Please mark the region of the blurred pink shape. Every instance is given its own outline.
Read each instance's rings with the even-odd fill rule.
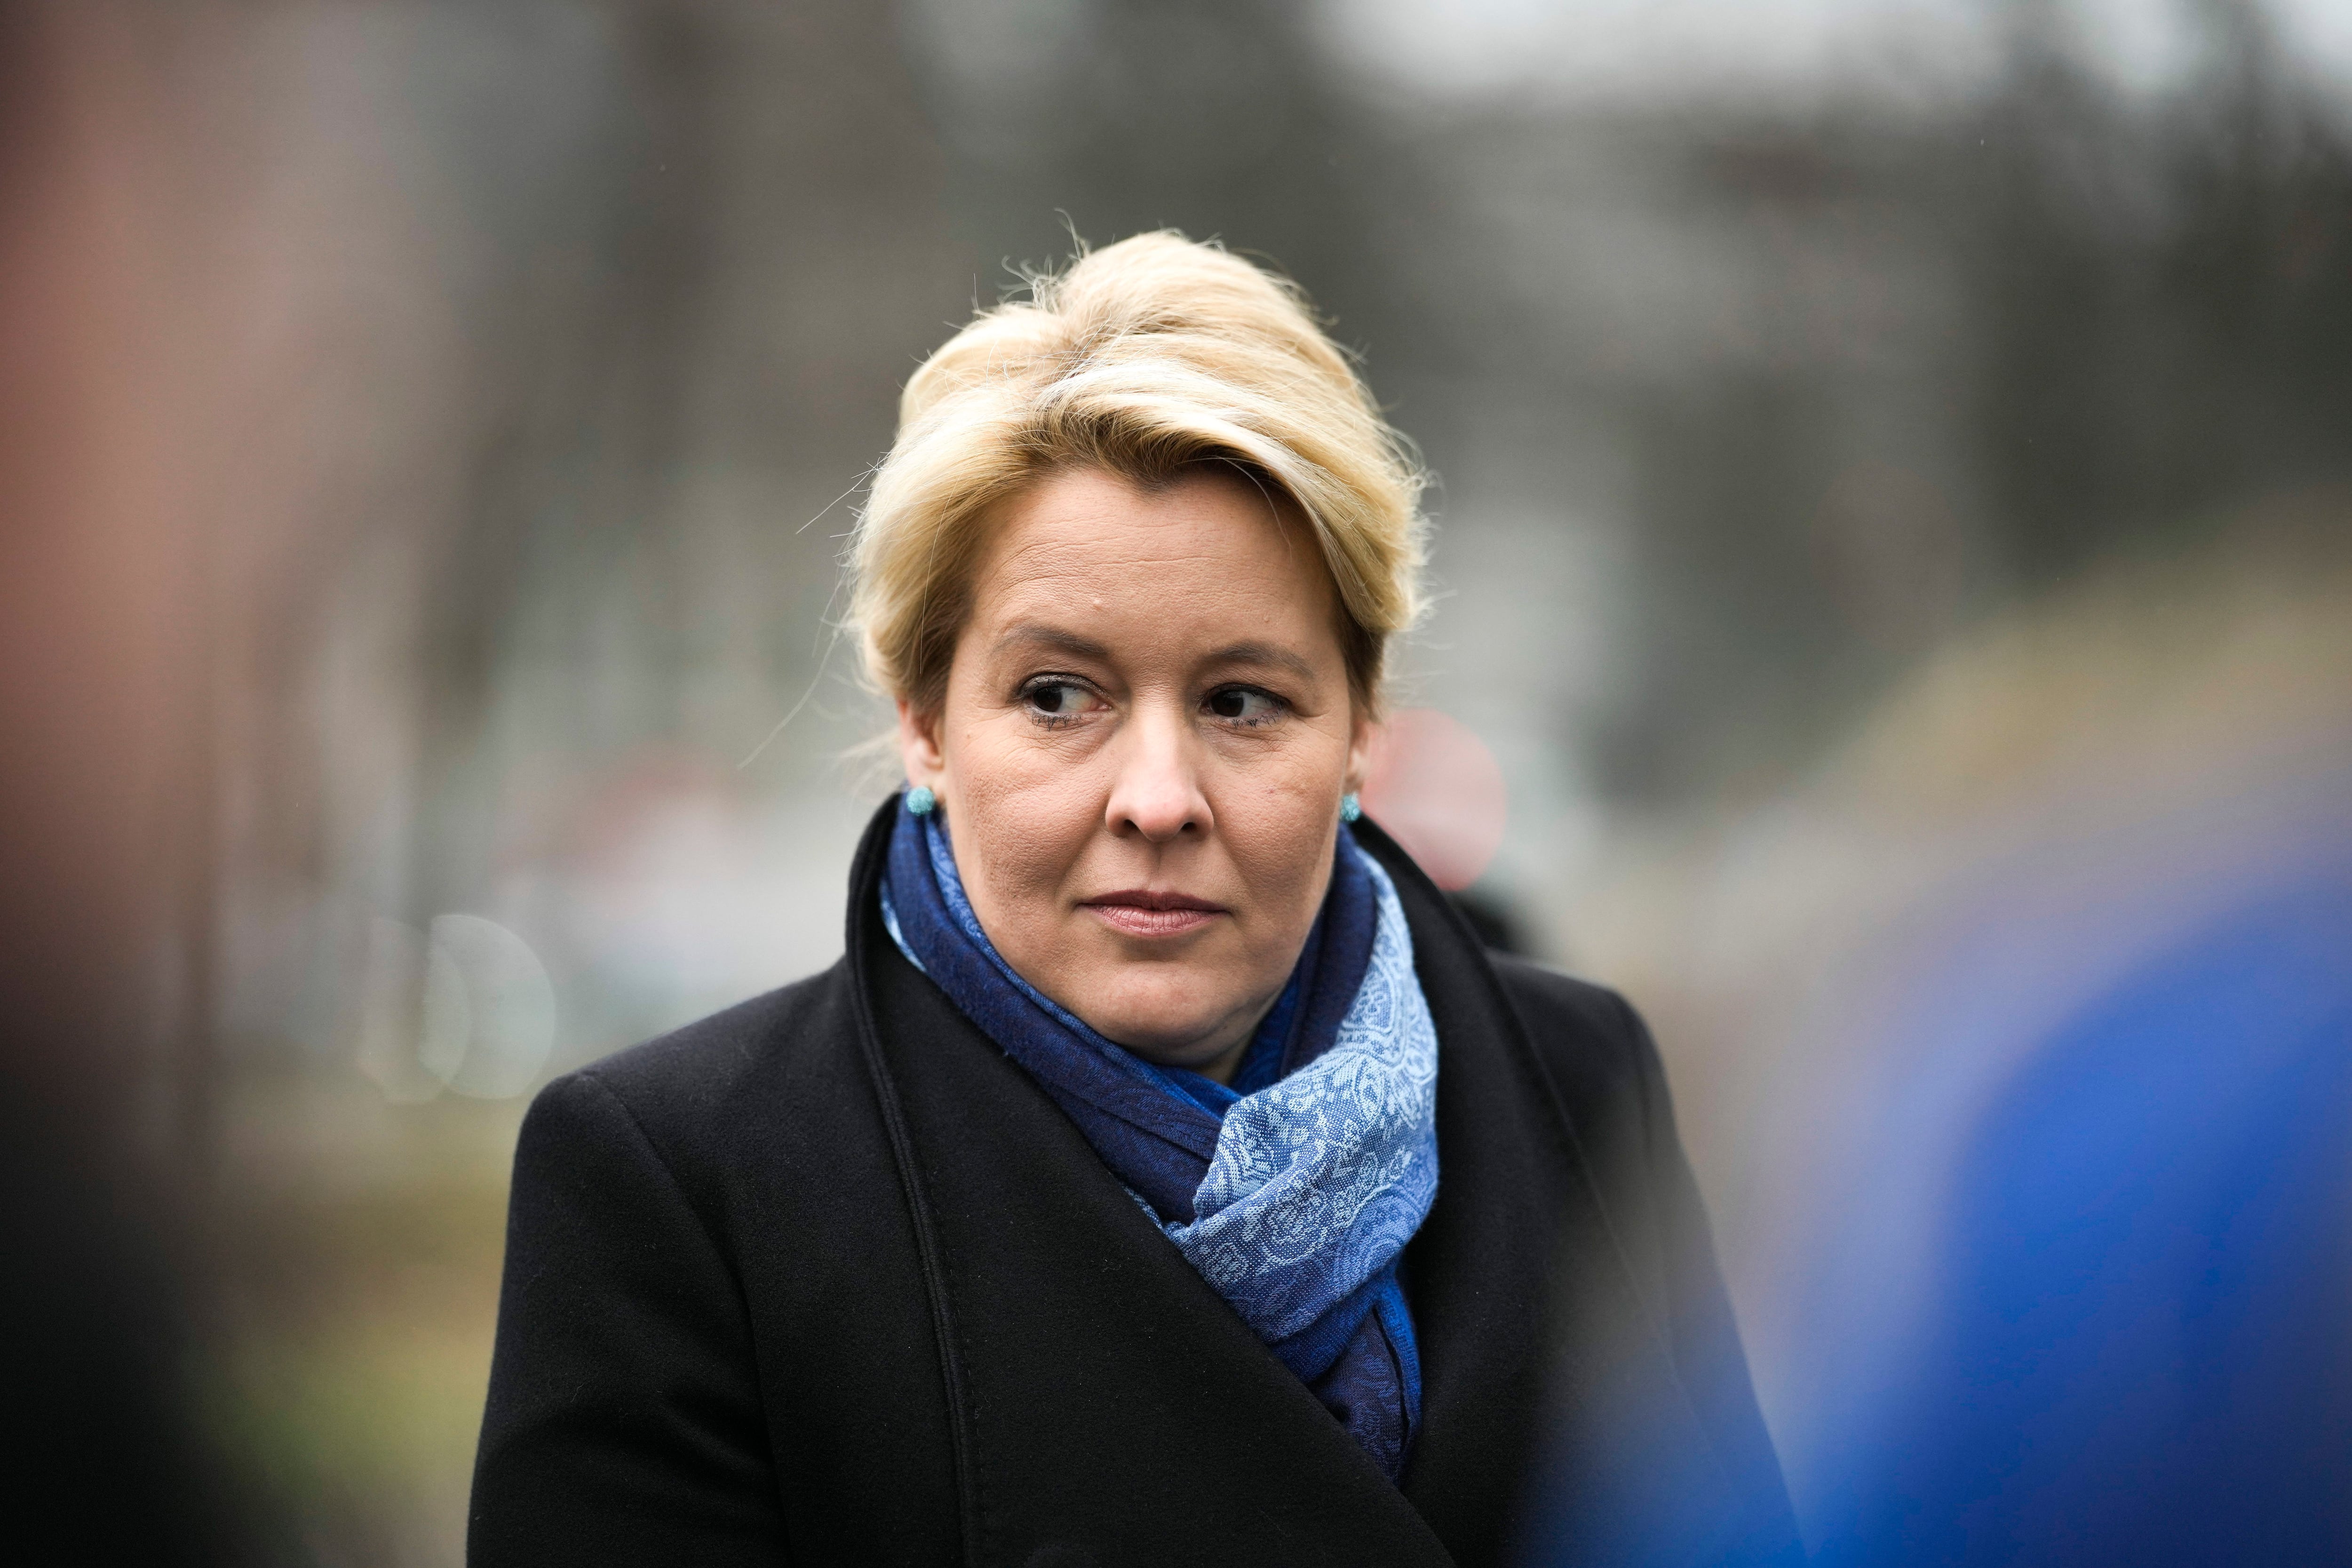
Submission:
[[[1486,869],[1499,847],[1507,815],[1504,776],[1492,752],[1475,732],[1444,713],[1428,708],[1398,710],[1379,731],[1372,745],[1368,779],[1360,795],[1365,812],[1401,844],[1441,888],[1453,891],[1468,887]]]

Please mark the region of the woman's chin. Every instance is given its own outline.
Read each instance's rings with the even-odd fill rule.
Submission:
[[[1233,1041],[1224,1037],[1231,1009],[1203,1010],[1198,986],[1183,995],[1153,994],[1112,997],[1097,1007],[1072,1009],[1106,1038],[1156,1065],[1198,1070],[1216,1061],[1231,1048]]]

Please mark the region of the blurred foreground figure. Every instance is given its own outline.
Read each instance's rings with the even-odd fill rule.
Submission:
[[[2223,905],[2042,1036],[1971,1120],[1939,1208],[1913,1216],[1928,1261],[1924,1304],[1904,1323],[1887,1379],[1858,1403],[1832,1476],[1820,1561],[1838,1564],[2329,1563],[2352,1560],[2352,812],[2313,816],[2286,841],[2309,857],[2250,885],[2212,889]],[[1824,1289],[1821,1327],[1885,1334],[1872,1291]],[[1907,1068],[1924,1113],[1939,1062],[1930,1048]],[[1850,1254],[1831,1266],[1830,1280],[1864,1279],[1868,1260]]]
[[[105,205],[128,194],[105,181],[103,87],[84,26],[100,8],[12,5],[0,10],[0,1523],[9,1561],[42,1564],[198,1564],[228,1561],[223,1500],[192,1406],[186,1305],[161,1240],[166,1206],[153,1181],[157,1139],[142,1137],[135,1114],[158,1047],[158,964],[176,909],[171,872],[192,791],[184,773],[187,656],[184,586],[192,543],[171,508],[145,506],[128,438],[138,419],[132,358],[110,361],[137,303]]]
[[[1717,894],[1732,917],[1759,898],[1788,918],[1780,946],[1754,952],[1738,996],[1811,992],[1776,1050],[1759,1053],[1747,1192],[1759,1366],[1816,1561],[1846,1568],[1947,1564],[2336,1563],[2352,1560],[2352,574],[2342,559],[2335,497],[2292,538],[2123,574],[1958,653],[1888,713],[1773,847],[1749,846],[1745,888]],[[1806,885],[1801,859],[1847,879]]]

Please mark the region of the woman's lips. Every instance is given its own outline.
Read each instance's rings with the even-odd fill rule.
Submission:
[[[1124,934],[1145,937],[1178,936],[1199,929],[1227,911],[1223,905],[1177,893],[1131,889],[1105,894],[1084,901],[1082,906],[1090,910],[1108,924]]]

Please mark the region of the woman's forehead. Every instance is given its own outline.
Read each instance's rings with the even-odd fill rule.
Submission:
[[[1013,636],[1060,636],[1105,647],[1168,639],[1279,645],[1328,642],[1338,652],[1331,624],[1337,598],[1319,552],[1306,531],[1239,479],[1202,478],[1147,490],[1108,474],[1085,472],[1055,476],[1004,510],[976,567],[970,627],[992,647]]]
[[[1055,474],[1003,508],[979,560],[976,589],[982,594],[1032,583],[1052,588],[1062,579],[1078,577],[1108,584],[1131,574],[1167,582],[1192,574],[1236,586],[1251,581],[1316,608],[1329,590],[1328,575],[1306,526],[1281,502],[1240,477],[1212,468],[1148,489],[1111,473],[1090,469]]]

